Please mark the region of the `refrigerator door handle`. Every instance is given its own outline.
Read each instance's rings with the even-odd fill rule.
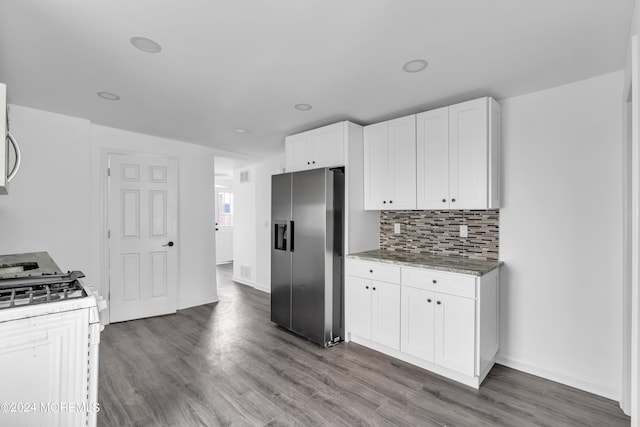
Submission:
[[[289,246],[289,250],[290,252],[294,252],[294,221],[289,221],[288,234]]]

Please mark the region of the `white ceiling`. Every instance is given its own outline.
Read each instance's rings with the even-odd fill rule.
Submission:
[[[617,70],[623,68],[634,0],[182,0],[0,0],[0,81],[7,83],[11,103],[87,118],[99,124],[186,141],[254,156],[263,156],[283,150],[283,136],[344,119],[366,124],[486,94],[501,99]],[[138,51],[128,42],[132,36],[146,36],[161,44],[162,52],[155,54]],[[424,72],[412,74],[402,72],[402,64],[416,58],[426,59],[430,65]],[[104,101],[95,95],[99,90],[119,94],[121,101]],[[301,113],[292,107],[298,103],[313,104],[313,110]],[[237,127],[251,130],[247,135],[236,134]]]

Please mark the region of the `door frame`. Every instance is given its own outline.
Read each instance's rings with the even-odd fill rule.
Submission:
[[[159,152],[153,153],[109,147],[101,148],[100,159],[100,186],[101,190],[100,223],[100,283],[101,281],[100,293],[107,302],[107,309],[103,312],[104,318],[102,323],[106,325],[110,323],[110,270],[108,229],[109,187],[109,178],[108,174],[109,160],[109,156],[113,155],[134,156],[132,155],[153,158],[159,158],[175,160],[177,167],[177,192],[176,241],[180,242],[180,166],[179,157],[174,155]],[[180,274],[181,264],[180,245],[176,245],[178,261],[177,272],[178,282],[176,288],[176,307],[180,307]]]
[[[640,336],[640,181],[640,44],[638,36],[634,34],[629,45],[622,98],[623,108],[623,155],[630,155],[629,163],[622,158],[623,174],[623,291],[621,297],[623,301],[623,317],[622,321],[623,341],[622,346],[623,358],[621,393],[620,405],[624,412],[631,415],[631,427],[640,426],[639,400],[640,382],[640,362],[639,358]]]

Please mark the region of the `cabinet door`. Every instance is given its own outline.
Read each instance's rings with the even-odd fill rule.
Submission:
[[[348,295],[348,324],[349,332],[367,339],[371,339],[372,323],[372,293],[370,280],[352,276],[347,276],[346,284]]]
[[[405,286],[401,287],[401,351],[430,362],[434,362],[434,308],[436,304],[435,299],[434,292]]]
[[[416,209],[416,116],[413,115],[388,121],[388,137],[389,185],[391,190],[387,204],[387,209],[399,210],[400,209]]]
[[[451,209],[486,209],[488,205],[488,139],[489,135],[488,126],[488,98],[482,98],[449,107],[449,160]]]
[[[435,320],[435,363],[466,375],[473,376],[475,372],[474,364],[475,356],[475,300],[467,298],[436,293]]]
[[[3,384],[0,388],[0,402],[35,403],[37,411],[4,413],[0,417],[2,426],[85,426],[87,421],[87,412],[79,411],[64,411],[54,412],[40,411],[40,403],[74,402],[79,405],[87,402],[88,376],[88,354],[89,314],[88,309],[84,309],[0,323],[0,374]]]
[[[287,137],[285,141],[286,161],[286,168],[287,172],[297,171],[311,169],[310,150],[312,136],[310,132],[304,132],[304,133]]]
[[[399,285],[375,281],[371,281],[372,293],[372,302],[371,317],[372,321],[371,336],[372,340],[391,348],[398,350],[400,349],[400,287]]]
[[[417,209],[448,209],[450,201],[449,192],[449,107],[442,108],[422,113],[417,115],[417,196]]]
[[[390,182],[389,165],[388,122],[384,122],[364,127],[364,206],[365,210],[380,210],[388,208]]]
[[[327,126],[312,131],[312,137],[310,151],[311,168],[317,168],[343,166],[345,165],[344,148],[345,135],[344,130],[345,126],[343,121],[342,122]]]

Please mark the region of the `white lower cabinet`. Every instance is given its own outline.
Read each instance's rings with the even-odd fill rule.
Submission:
[[[347,282],[349,322],[351,333],[393,349],[399,350],[400,346],[400,288],[398,284],[387,283],[359,277],[351,276]]]
[[[477,388],[493,366],[499,346],[498,337],[498,268],[482,276],[467,275],[430,270],[422,268],[393,266],[388,264],[348,259],[346,265],[346,284],[347,294],[346,317],[346,338],[468,385]],[[389,280],[399,279],[399,284],[374,280],[382,276]]]
[[[403,286],[401,291],[402,295],[401,312],[401,349],[405,353],[459,372],[470,376],[474,375],[475,321],[475,300],[415,288],[407,286]]]
[[[424,290],[410,287],[403,287],[401,292],[402,296],[401,301],[401,347],[403,352],[430,362],[434,362],[434,346],[435,340],[434,333],[435,311],[435,296],[434,292]]]
[[[396,349],[400,349],[400,285],[376,281],[372,281],[372,309],[371,334],[372,340],[391,348]]]
[[[435,342],[434,363],[469,376],[475,375],[474,361],[475,357],[475,300],[451,295],[435,293],[435,311],[434,334]]]
[[[348,311],[350,315],[350,328],[352,333],[367,339],[371,339],[372,333],[372,303],[371,280],[357,277],[351,277],[347,282],[347,290],[349,303]]]

